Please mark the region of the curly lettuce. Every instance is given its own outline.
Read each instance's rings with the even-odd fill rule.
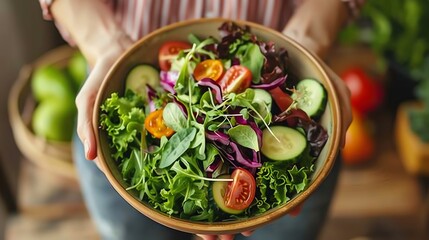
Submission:
[[[266,212],[268,210],[281,205],[287,202],[299,193],[303,192],[308,186],[311,179],[311,175],[314,171],[314,166],[313,162],[314,158],[309,155],[308,149],[306,153],[299,162],[300,163],[287,166],[287,163],[282,163],[264,162],[256,175],[257,191],[253,205],[248,209],[249,213],[253,213],[258,214]]]
[[[145,114],[143,109],[144,102],[141,96],[137,95],[128,90],[124,97],[119,97],[117,93],[112,93],[110,98],[109,98],[101,105],[100,124],[101,128],[106,131],[110,139],[110,146],[112,150],[112,157],[116,160],[124,158],[129,158],[133,149],[140,149],[141,135],[141,130],[144,126]]]

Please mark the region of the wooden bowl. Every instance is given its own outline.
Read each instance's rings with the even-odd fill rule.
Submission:
[[[243,220],[223,222],[196,222],[172,217],[154,209],[149,205],[139,200],[132,191],[125,190],[129,185],[123,181],[116,163],[111,157],[106,133],[99,130],[99,111],[95,111],[93,117],[93,125],[98,144],[98,157],[105,174],[110,182],[116,190],[126,201],[143,214],[157,222],[171,228],[191,233],[210,234],[228,234],[237,233],[258,228],[283,216],[306,200],[326,178],[334,162],[339,149],[341,129],[339,100],[334,90],[334,86],[321,64],[320,60],[300,45],[289,38],[278,32],[257,24],[241,21],[233,21],[242,26],[248,25],[253,33],[262,39],[273,41],[279,46],[287,49],[292,67],[292,72],[301,78],[313,78],[318,80],[325,86],[328,96],[328,102],[326,110],[321,119],[321,123],[329,133],[329,138],[316,163],[316,169],[308,188],[283,205],[268,211],[263,214]],[[162,43],[169,40],[187,40],[188,34],[192,33],[202,37],[218,36],[218,28],[228,19],[203,19],[180,22],[157,30],[146,36],[133,45],[129,50],[125,52],[109,71],[101,87],[96,100],[95,106],[99,106],[114,92],[123,93],[125,76],[132,67],[139,63],[150,63],[157,64],[158,50]]]

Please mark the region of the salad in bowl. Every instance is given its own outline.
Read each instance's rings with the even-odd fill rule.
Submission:
[[[109,180],[115,188],[130,204],[154,220],[173,228],[194,233],[230,233],[253,229],[289,212],[307,198],[327,175],[337,153],[339,133],[339,115],[336,96],[332,86],[317,59],[297,44],[276,32],[252,23],[230,21],[223,19],[208,19],[201,21],[190,21],[163,28],[142,39],[119,60],[111,70],[105,80],[96,101],[99,108],[94,117],[94,127],[97,131],[99,157]]]

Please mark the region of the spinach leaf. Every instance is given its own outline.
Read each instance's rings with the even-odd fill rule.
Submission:
[[[196,129],[192,127],[193,128],[189,128],[183,129],[177,132],[170,138],[165,147],[163,152],[161,154],[161,159],[159,167],[161,168],[165,168],[169,166],[174,162],[184,153],[188,150],[191,144],[195,137],[196,133]]]
[[[264,62],[265,58],[263,54],[262,54],[258,45],[254,43],[247,43],[247,44],[240,46],[240,47],[237,52],[237,56],[240,60],[240,64],[248,68],[252,73],[252,81],[255,85],[256,84],[261,82],[261,72]]]
[[[248,125],[238,125],[228,130],[228,133],[232,140],[245,147],[250,148],[256,151],[260,151],[259,150],[258,138],[256,132]]]
[[[184,114],[176,103],[170,102],[164,107],[163,114],[163,118],[166,125],[172,129],[177,132],[185,128],[187,128],[187,120]]]

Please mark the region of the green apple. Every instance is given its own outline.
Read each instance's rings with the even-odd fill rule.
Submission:
[[[49,100],[53,101],[66,99],[68,101],[75,98],[76,92],[70,79],[63,70],[58,67],[54,65],[46,65],[38,68],[34,71],[32,76],[31,83],[32,91],[36,100],[38,101]]]
[[[73,134],[76,115],[77,112],[73,102],[69,101],[61,101],[47,100],[39,103],[35,109],[32,119],[32,127],[35,134],[48,140],[63,141],[71,141],[72,136]]]
[[[80,89],[80,88],[86,80],[88,68],[86,59],[84,57],[81,53],[82,52],[76,51],[78,52],[74,53],[72,57],[71,57],[67,66],[67,69],[74,82],[76,89]]]

